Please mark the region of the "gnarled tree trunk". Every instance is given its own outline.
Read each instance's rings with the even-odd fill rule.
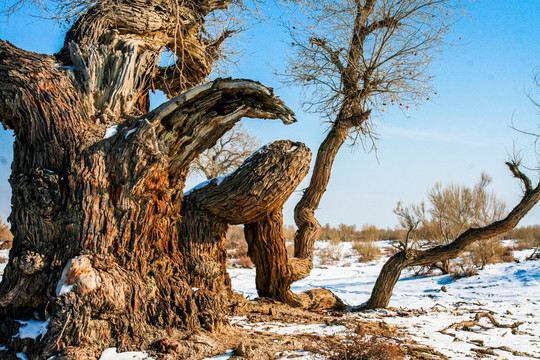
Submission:
[[[24,350],[30,359],[42,359],[60,353],[66,358],[94,358],[104,347],[117,346],[121,350],[145,347],[175,333],[196,329],[219,330],[231,296],[230,281],[225,270],[224,236],[228,223],[251,223],[277,211],[307,171],[308,150],[301,144],[282,142],[266,148],[220,184],[211,183],[184,196],[184,182],[191,160],[211,146],[242,117],[280,119],[287,124],[294,121],[293,114],[268,88],[248,80],[220,80],[195,87],[209,72],[219,44],[203,38],[204,15],[227,6],[228,1],[169,2],[165,1],[102,1],[83,15],[66,36],[65,46],[55,57],[27,52],[0,40],[0,115],[3,126],[15,130],[13,172],[10,179],[13,192],[11,222],[14,235],[13,246],[0,288],[0,343],[8,346],[7,357]],[[36,342],[11,337],[18,329],[13,319],[49,319],[48,333]],[[157,85],[171,95],[190,89],[148,113],[148,90]],[[156,65],[163,47],[174,49],[182,70],[160,70]],[[178,41],[194,47],[176,47]]]

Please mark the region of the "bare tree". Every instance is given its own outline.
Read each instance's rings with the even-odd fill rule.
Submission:
[[[282,264],[283,276],[288,281],[278,280],[280,290],[270,296],[286,301],[294,297],[288,288],[291,282],[307,276],[313,267],[314,242],[318,239],[321,227],[314,215],[328,184],[333,163],[339,150],[348,138],[356,140],[373,135],[371,123],[373,116],[392,106],[404,109],[428,99],[431,95],[429,67],[434,57],[444,45],[444,36],[456,20],[454,9],[455,0],[378,0],[350,1],[302,0],[285,2],[304,12],[288,23],[293,53],[283,74],[285,83],[305,86],[310,89],[306,92],[305,109],[326,115],[330,124],[328,133],[319,148],[310,181],[295,209],[295,221],[298,227],[295,239],[295,258],[290,259],[287,265]],[[269,277],[258,272],[258,276]]]
[[[425,249],[421,249],[408,247],[392,256],[385,264],[381,270],[365,308],[383,308],[388,306],[394,286],[399,278],[401,271],[410,266],[426,266],[454,259],[462,254],[472,245],[481,241],[499,236],[515,227],[519,222],[540,200],[540,182],[534,188],[531,181],[519,168],[519,162],[506,162],[513,176],[522,181],[524,192],[521,201],[503,218],[501,212],[502,204],[484,192],[487,177],[483,176],[480,181],[475,187],[475,191],[479,192],[478,200],[470,199],[462,204],[457,204],[458,210],[449,210],[450,217],[457,215],[472,214],[473,218],[469,221],[464,219],[466,229],[460,224],[461,231],[451,242]],[[454,200],[462,196],[462,190],[449,196]],[[436,199],[444,198],[448,196],[439,197],[439,191],[434,191]],[[478,226],[470,225],[474,223]],[[474,215],[478,216],[475,220]]]
[[[493,222],[503,217],[506,205],[491,192],[486,189],[491,182],[489,176],[482,172],[479,182],[472,187],[453,184],[444,186],[440,183],[435,184],[428,192],[428,204],[427,211],[423,201],[419,206],[415,204],[405,207],[399,202],[394,212],[398,215],[401,227],[407,231],[405,241],[400,243],[399,249],[406,252],[409,248],[424,249],[439,245],[449,244],[468,228],[484,226]],[[450,258],[430,265],[446,274],[451,271]]]
[[[198,157],[194,159],[191,165],[190,171],[204,175],[208,180],[219,176],[223,176],[231,172],[237,168],[253,153],[257,150],[260,146],[254,137],[241,125],[237,125],[222,137],[217,142],[213,147],[201,153]]]

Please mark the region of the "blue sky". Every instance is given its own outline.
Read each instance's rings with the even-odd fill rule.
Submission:
[[[491,189],[511,207],[519,201],[522,192],[519,182],[512,178],[504,163],[515,148],[524,152],[524,162],[530,166],[537,165],[532,146],[532,140],[509,128],[512,122],[523,130],[538,131],[540,115],[527,97],[527,93],[534,90],[532,76],[535,69],[540,70],[540,0],[507,1],[497,0],[465,1],[467,16],[454,27],[450,39],[462,44],[446,50],[433,67],[434,85],[438,95],[417,109],[413,108],[407,112],[388,112],[375,120],[380,139],[376,142],[378,153],[368,153],[360,147],[343,147],[334,165],[331,182],[316,214],[321,223],[374,224],[381,227],[392,227],[398,222],[392,211],[398,201],[415,204],[426,198],[426,191],[437,182],[473,185],[484,171],[493,178]],[[287,34],[271,21],[254,26],[243,38],[244,55],[235,68],[231,68],[230,76],[255,79],[275,88],[276,93],[297,113],[298,123],[287,126],[275,121],[243,120],[244,125],[264,144],[276,139],[298,140],[307,144],[315,154],[327,128],[316,115],[303,112],[300,106],[300,89],[283,87],[273,75],[274,69],[283,66],[283,58],[287,51]],[[63,32],[54,22],[41,20],[23,14],[12,17],[9,22],[0,18],[0,38],[9,41],[22,48],[36,52],[53,53],[61,47]],[[10,210],[10,193],[8,181],[12,151],[12,133],[0,130],[0,214],[5,220]],[[293,224],[292,210],[304,183],[285,206],[285,223]],[[540,224],[540,206],[536,206],[520,225]],[[538,170],[528,173],[534,181],[538,181]],[[189,180],[188,188],[202,179]],[[164,100],[159,97],[154,97],[154,104]]]

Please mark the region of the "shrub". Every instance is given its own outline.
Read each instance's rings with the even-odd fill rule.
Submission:
[[[468,253],[471,261],[475,266],[481,269],[486,265],[495,263],[515,261],[514,260],[511,249],[503,245],[498,237],[473,243],[471,246]]]
[[[373,241],[377,241],[381,238],[379,236],[381,232],[375,225],[367,224],[362,226],[361,235],[361,239],[364,241],[368,241],[372,242]]]
[[[323,355],[329,359],[336,360],[395,360],[404,359],[405,355],[400,346],[399,340],[379,335],[370,335],[365,332],[360,325],[355,332],[347,336],[340,341],[336,339],[329,339],[326,341],[317,342],[317,347],[308,346],[306,350]]]
[[[329,242],[326,247],[320,250],[319,255],[321,262],[322,265],[326,265],[335,263],[343,258],[343,255],[342,250],[340,246],[331,242]]]
[[[373,241],[357,241],[353,243],[353,250],[355,250],[358,256],[358,260],[361,262],[368,262],[372,261],[376,259],[380,256],[380,248],[374,245]]]
[[[10,249],[12,245],[13,236],[10,231],[9,229],[9,225],[8,224],[4,222],[2,218],[0,218],[0,249]]]
[[[296,227],[292,225],[284,225],[283,228],[283,234],[286,241],[287,242],[293,242],[294,244],[295,233],[296,235]]]
[[[230,226],[226,234],[226,238],[225,247],[227,250],[227,255],[229,260],[229,264],[236,266],[247,267],[241,264],[247,264],[247,260],[240,261],[241,258],[247,257],[247,249],[248,251],[247,243],[244,236],[243,226],[238,225]]]
[[[254,265],[249,257],[250,256],[244,255],[242,256],[241,256],[233,263],[236,265],[243,268],[248,268],[250,269],[254,267]]]
[[[502,218],[505,210],[505,203],[497,198],[494,193],[488,191],[487,187],[492,182],[488,175],[482,174],[477,184],[472,187],[451,184],[444,186],[439,182],[428,191],[428,202],[426,209],[423,202],[419,205],[412,205],[407,208],[402,207],[400,202],[395,211],[399,217],[400,223],[407,232],[405,246],[412,245],[422,248],[427,248],[452,242],[461,234],[469,228],[484,226]],[[474,266],[483,267],[487,264],[513,259],[510,250],[505,248],[498,239],[493,239],[488,242],[475,243],[470,248],[469,257]],[[437,268],[444,273],[450,273],[455,268],[454,264],[457,260],[452,259],[436,262],[432,267],[427,269]]]
[[[504,238],[507,239],[517,240],[514,245],[514,250],[518,250],[531,249],[540,246],[540,224],[535,226],[522,227],[511,230],[507,233]]]

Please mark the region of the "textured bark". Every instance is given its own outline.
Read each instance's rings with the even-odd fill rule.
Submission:
[[[245,237],[248,244],[248,254],[255,265],[256,269],[256,287],[259,296],[273,298],[291,305],[302,306],[296,296],[289,288],[293,281],[291,267],[288,261],[288,257],[282,229],[282,214],[280,209],[268,214],[263,220],[245,225]]]
[[[303,195],[295,208],[295,221],[298,227],[295,239],[295,256],[296,260],[295,279],[296,280],[306,277],[310,272],[313,266],[313,259],[314,243],[319,237],[321,229],[319,224],[315,217],[315,211],[318,207],[327,187],[330,177],[333,163],[341,147],[347,138],[351,129],[357,126],[361,126],[369,117],[370,111],[363,111],[361,107],[353,102],[344,105],[337,119],[328,134],[319,148],[309,185],[305,190]]]
[[[359,79],[358,66],[359,60],[364,51],[364,42],[370,31],[365,22],[374,10],[375,1],[368,1],[363,5],[357,4],[357,11],[352,30],[352,35],[348,51],[347,62],[344,66],[338,59],[332,62],[338,67],[343,84],[344,98],[339,112],[336,117],[328,134],[319,147],[310,183],[306,189],[301,199],[295,208],[295,221],[298,227],[295,237],[295,256],[298,260],[297,271],[297,280],[306,277],[310,272],[313,266],[313,249],[314,243],[319,237],[321,229],[319,224],[314,215],[326,190],[330,177],[332,166],[339,150],[344,143],[353,128],[362,131],[365,122],[371,114],[371,110],[367,109],[364,105],[372,90],[369,73],[366,73],[363,79]],[[315,44],[324,48],[324,43],[317,43],[318,39],[314,39]]]
[[[540,183],[533,189],[530,179],[518,169],[517,165],[513,163],[506,163],[514,176],[522,181],[525,188],[525,192],[521,200],[510,212],[505,218],[501,220],[480,228],[470,228],[457,237],[453,242],[425,250],[408,249],[400,252],[392,256],[383,267],[377,279],[369,299],[365,306],[368,309],[387,307],[391,297],[393,289],[403,269],[412,266],[430,265],[442,261],[453,259],[462,254],[469,246],[475,242],[491,238],[502,234],[516,227],[519,222],[540,199]]]
[[[67,36],[73,67],[59,66],[57,58],[23,51],[6,42],[0,42],[0,117],[3,125],[15,131],[13,172],[10,180],[13,192],[11,222],[14,235],[13,246],[0,288],[0,323],[12,324],[10,318],[50,320],[48,335],[38,341],[12,339],[16,326],[0,326],[0,340],[9,342],[9,356],[24,350],[31,359],[42,359],[62,352],[66,358],[93,358],[105,347],[116,346],[122,349],[144,348],[175,331],[190,331],[197,328],[218,331],[232,290],[224,266],[225,254],[223,238],[227,222],[208,211],[190,212],[189,201],[181,219],[184,180],[191,160],[212,145],[242,117],[281,119],[286,123],[294,121],[292,112],[263,85],[245,80],[220,80],[191,89],[145,115],[141,114],[150,83],[150,73],[158,56],[140,40],[133,42],[118,38],[107,45],[93,43],[94,34],[84,29],[84,21],[76,33]],[[304,166],[289,160],[296,152],[275,157],[271,161],[288,165],[280,170],[290,172],[296,185],[295,166],[300,166],[298,173],[305,173]],[[99,41],[118,34],[99,22],[99,14],[88,27],[104,26]],[[266,182],[269,193],[282,204],[285,195]],[[221,188],[222,200],[228,199],[226,190],[239,201],[241,196],[231,188]],[[255,184],[262,174],[245,172],[244,179]],[[116,134],[104,139],[106,127],[116,125]]]

